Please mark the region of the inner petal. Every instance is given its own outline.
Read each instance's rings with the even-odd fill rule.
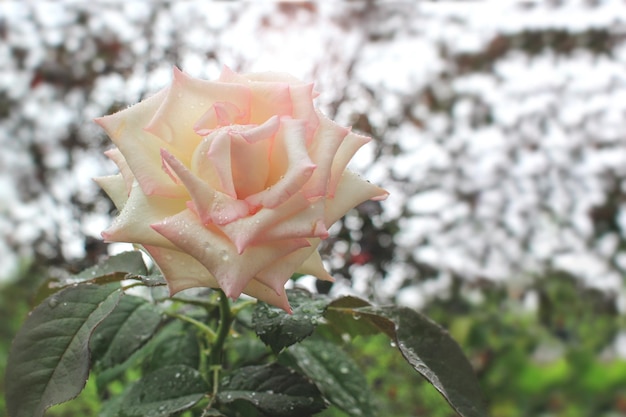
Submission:
[[[306,124],[303,120],[283,119],[281,124],[281,128],[275,138],[270,154],[270,169],[267,186],[265,190],[249,196],[245,199],[251,206],[273,208],[284,202],[301,189],[311,176],[316,167],[309,157],[306,147]]]

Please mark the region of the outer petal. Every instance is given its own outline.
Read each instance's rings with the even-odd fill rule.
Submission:
[[[104,154],[108,157],[115,163],[119,170],[125,182],[126,186],[127,194],[130,194],[131,189],[134,182],[135,178],[131,170],[122,153],[116,148],[114,148],[104,152]]]
[[[234,245],[215,226],[211,225],[205,227],[195,215],[188,209],[178,214],[152,225],[155,230],[173,243],[182,251],[189,254],[199,261],[218,281],[221,287],[230,298],[237,298],[257,273],[265,268],[273,261],[304,246],[309,246],[306,240],[291,240],[279,242],[269,245],[263,245],[253,246],[240,255]]]
[[[102,126],[123,155],[137,181],[146,195],[155,194],[165,196],[176,197],[184,194],[184,190],[177,186],[161,168],[160,159],[160,149],[164,147],[175,153],[169,145],[153,135],[143,130],[163,100],[168,90],[163,90],[149,98],[131,107],[111,115],[96,119],[97,123]]]
[[[208,271],[205,267],[194,258],[180,251],[151,246],[144,246],[156,263],[166,279],[171,296],[187,288],[202,287],[219,288],[218,282]],[[255,280],[253,280],[244,288],[243,293],[283,309],[288,312],[292,312],[284,290],[278,295],[274,290]]]
[[[93,179],[107,194],[111,199],[118,210],[122,210],[128,198],[128,193],[126,190],[126,183],[121,173],[116,175],[97,177]]]
[[[321,256],[318,250],[314,250],[311,254],[302,264],[295,272],[311,275],[321,280],[333,282],[334,278],[328,273],[324,267]]]
[[[299,249],[283,257],[276,259],[274,259],[272,263],[262,270],[256,275],[256,279],[278,292],[283,291],[285,283],[288,281],[297,269],[310,255],[315,250],[314,246]]]
[[[355,173],[346,170],[343,174],[340,181],[334,198],[326,200],[326,216],[325,221],[328,228],[347,213],[351,209],[363,202],[371,199],[378,200],[383,200],[389,195],[387,191],[364,180]]]
[[[369,142],[371,138],[351,132],[345,137],[345,138],[339,147],[332,164],[330,180],[328,188],[328,195],[331,197],[335,195],[336,189],[339,182],[342,178],[342,175],[346,168],[349,162],[360,147]]]
[[[119,215],[115,218],[110,228],[101,233],[106,241],[136,243],[174,248],[173,244],[150,228],[152,224],[186,209],[184,200],[167,198],[156,196],[145,196],[139,187],[134,187],[127,201]]]
[[[305,185],[303,191],[309,197],[326,196],[331,174],[331,170],[337,153],[345,138],[350,133],[348,129],[337,124],[319,113],[319,127],[308,150],[310,156],[317,168],[309,180]]]

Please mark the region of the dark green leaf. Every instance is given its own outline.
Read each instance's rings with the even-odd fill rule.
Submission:
[[[353,309],[347,308],[339,308],[334,311],[346,314],[355,318],[369,322],[391,337],[407,362],[439,391],[457,413],[464,417],[483,417],[488,415],[478,381],[469,362],[460,347],[450,336],[448,332],[422,314],[408,308],[396,307],[377,308],[373,307],[358,307]]]
[[[200,348],[198,338],[194,327],[188,325],[180,321],[175,320],[163,328],[153,340],[154,348],[151,356],[145,365],[144,371],[153,371],[160,368],[171,365],[186,365],[196,369],[199,365],[200,357]]]
[[[143,298],[128,295],[122,298],[120,302],[110,315],[100,324],[93,334],[90,345],[93,357],[104,369],[123,363],[148,340],[153,336],[161,321],[161,315],[158,309]]]
[[[369,320],[360,320],[361,315],[354,310],[361,307],[369,307],[370,305],[367,301],[351,296],[345,296],[333,301],[328,305],[324,315],[327,321],[327,326],[334,335],[339,337],[343,340],[348,340],[352,337],[361,335],[371,335],[380,333],[380,329]],[[393,333],[394,329],[392,323],[391,332]]]
[[[312,379],[323,394],[330,402],[344,411],[351,416],[361,416],[368,417],[375,416],[373,404],[370,400],[371,396],[365,377],[351,357],[337,345],[323,340],[309,339],[291,347],[284,353],[293,358],[298,366],[308,377]]]
[[[89,371],[89,339],[95,327],[114,309],[121,295],[120,284],[97,285],[83,284],[66,288],[50,297],[32,311],[14,340],[9,357],[6,372],[6,388],[7,408],[11,417],[26,417],[41,416],[48,407],[74,398],[84,387]]]
[[[237,369],[234,374],[228,377],[223,381],[221,391],[218,395],[218,401],[223,404],[229,404],[239,401],[244,401],[253,405],[262,412],[273,417],[306,416],[316,413],[327,407],[315,385],[303,376],[286,367],[274,363],[266,365],[245,367]]]
[[[323,319],[323,314],[329,300],[323,297],[315,298],[306,290],[287,290],[288,297],[293,310],[291,315],[280,309],[259,301],[254,310],[253,321],[255,331],[262,341],[271,347],[274,352],[278,352],[283,348],[298,342],[311,335],[317,326]]]
[[[75,279],[86,280],[91,280],[95,278],[110,275],[121,272],[130,274],[143,275],[147,275],[147,269],[142,257],[141,251],[130,251],[109,257],[97,265],[87,269],[74,276]]]
[[[199,372],[195,369],[184,365],[173,365],[161,368],[145,376],[133,384],[124,397],[120,408],[123,416],[130,417],[156,417],[165,416],[191,408],[208,392],[209,388]]]

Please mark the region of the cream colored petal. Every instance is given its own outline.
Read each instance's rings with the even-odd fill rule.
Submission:
[[[372,199],[380,200],[387,197],[388,192],[381,188],[376,186],[369,182],[364,180],[356,174],[350,171],[346,170],[342,176],[337,188],[334,198],[326,200],[326,216],[325,221],[328,228],[343,216],[350,210],[365,201]]]
[[[250,116],[245,111],[240,109],[232,103],[228,102],[216,102],[209,110],[196,121],[193,128],[196,133],[201,136],[209,135],[214,129],[224,126],[235,124],[245,124]]]
[[[162,155],[165,165],[174,172],[189,192],[192,198],[194,208],[202,223],[206,224],[210,222],[216,224],[221,225],[230,223],[249,214],[248,206],[244,201],[235,199],[225,194],[215,190],[191,172],[179,161],[175,157],[165,150],[163,150]]]
[[[333,160],[330,179],[328,187],[328,195],[331,197],[335,195],[336,190],[338,183],[342,180],[342,175],[350,161],[358,149],[370,141],[371,138],[351,132],[344,138]]]
[[[323,264],[321,256],[318,250],[313,250],[309,257],[308,257],[296,271],[298,273],[310,275],[314,276],[321,280],[333,282],[334,278],[327,272]]]
[[[104,152],[105,155],[115,163],[119,170],[125,182],[126,186],[127,194],[130,194],[131,189],[134,182],[135,178],[132,172],[121,151],[117,148],[113,148]]]
[[[261,124],[270,118],[275,115],[280,116],[292,116],[293,110],[289,85],[286,83],[262,82],[250,82],[248,85],[252,92],[252,99],[250,107],[250,118],[249,123],[256,124]]]
[[[198,121],[216,102],[228,102],[245,112],[250,106],[250,91],[247,86],[209,81],[193,78],[176,68],[174,68],[172,84],[160,107],[148,124],[146,130],[160,137],[180,153],[175,155],[185,163],[189,162],[194,149],[199,143],[202,137],[195,132],[194,127]]]
[[[273,229],[279,227],[283,228],[283,224],[289,218],[300,212],[305,211],[309,207],[310,203],[302,194],[297,193],[284,203],[273,209],[263,208],[253,215],[239,219],[231,223],[219,227],[222,232],[234,243],[237,248],[239,253],[242,253],[249,245],[267,241],[266,235]],[[309,237],[294,235],[288,237]]]
[[[317,168],[309,180],[304,186],[303,191],[307,197],[325,196],[327,193],[328,185],[331,175],[331,170],[339,148],[349,131],[350,130],[337,124],[319,113],[319,125],[308,151],[312,161],[316,164]]]
[[[277,259],[257,274],[256,279],[278,292],[282,291],[286,282],[289,280],[294,273],[310,255],[315,249],[315,247],[306,247],[297,250],[278,259]]]
[[[116,175],[97,177],[93,179],[106,193],[111,199],[118,210],[122,210],[128,198],[128,193],[126,190],[126,183],[121,173]]]
[[[317,238],[326,239],[328,236],[328,231],[325,224],[325,206],[323,198],[315,201],[307,200],[307,204],[305,208],[296,212],[290,216],[286,216],[271,227],[265,230],[263,234],[255,241],[258,243],[269,242],[282,239],[299,237],[306,238]],[[276,208],[271,210],[280,210],[283,205],[281,205]]]
[[[260,271],[277,259],[300,248],[309,245],[305,240],[294,240],[275,242],[271,245],[265,245],[251,246],[241,254],[238,253],[236,247],[213,225],[204,226],[197,217],[189,209],[152,225],[155,230],[173,243],[182,251],[191,255],[206,267],[217,280],[221,287],[230,298],[237,298],[242,291],[255,276]]]
[[[113,221],[112,225],[105,231],[102,234],[106,241],[115,242],[125,242],[174,248],[173,244],[151,228],[151,224],[158,222],[181,211],[186,209],[185,199],[173,199],[156,196],[146,196],[138,186],[134,186],[127,201],[120,213]]]
[[[157,195],[173,197],[184,195],[184,190],[171,181],[170,177],[161,169],[160,149],[164,147],[174,153],[167,143],[155,136],[145,131],[144,128],[149,122],[167,94],[168,90],[161,90],[160,92],[133,106],[113,114],[96,119],[97,123],[104,128],[123,156],[142,189],[145,195]]]
[[[305,123],[299,120],[289,119],[282,119],[281,128],[276,136],[270,160],[270,176],[269,181],[272,185],[265,190],[250,196],[245,199],[251,206],[272,208],[277,206],[302,189],[303,185],[308,181],[316,167],[309,157],[305,143]]]
[[[171,297],[184,289],[202,287],[219,288],[218,282],[201,263],[191,256],[177,250],[172,250],[151,246],[144,246],[163,274],[167,282]],[[283,309],[288,312],[292,312],[284,290],[279,294],[265,285],[253,279],[244,289],[243,293]]]

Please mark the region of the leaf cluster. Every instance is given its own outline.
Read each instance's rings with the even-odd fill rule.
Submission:
[[[330,406],[351,416],[377,416],[375,398],[359,365],[348,352],[357,348],[360,335],[385,335],[408,365],[436,389],[459,416],[478,417],[487,415],[477,381],[470,364],[459,347],[444,329],[420,313],[406,308],[373,306],[359,298],[345,297],[334,300],[302,290],[290,290],[288,296],[293,309],[292,315],[264,303],[241,302],[229,304],[223,294],[212,292],[163,298],[157,286],[164,282],[158,275],[150,274],[137,251],[109,258],[102,264],[76,275],[71,281],[55,287],[28,316],[12,345],[6,372],[6,402],[10,417],[41,417],[49,407],[75,398],[84,388],[87,381],[94,381],[101,404],[99,416],[267,416],[282,417],[315,415]]]

